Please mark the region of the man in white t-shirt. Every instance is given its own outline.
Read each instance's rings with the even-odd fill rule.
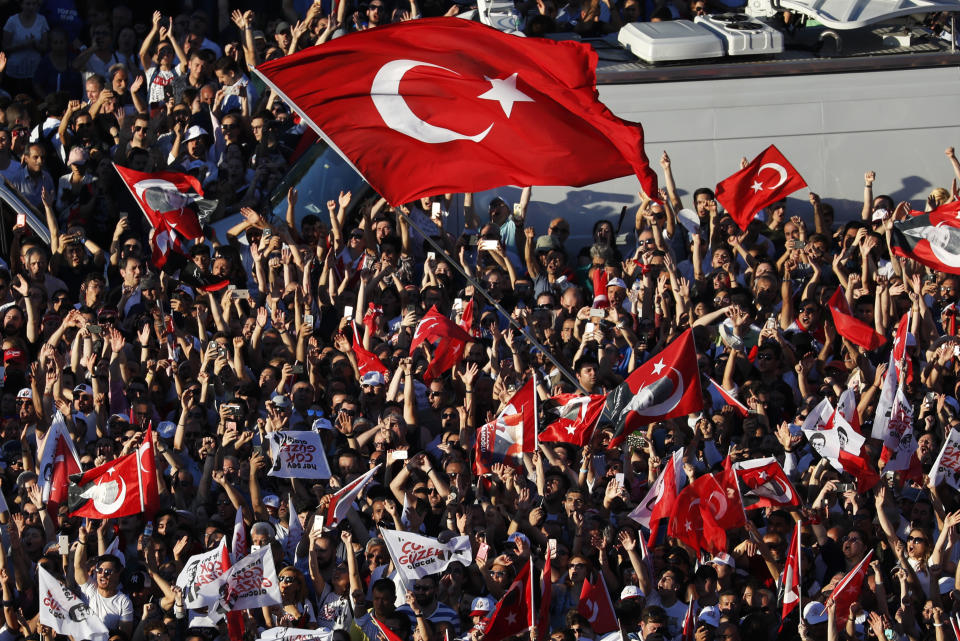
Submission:
[[[111,633],[120,630],[128,639],[134,630],[133,615],[133,605],[131,599],[118,589],[122,564],[115,555],[103,555],[97,558],[93,574],[88,576],[86,558],[86,538],[88,534],[85,528],[81,528],[79,535],[81,544],[76,551],[74,562],[75,580],[80,587],[89,608],[104,624]]]

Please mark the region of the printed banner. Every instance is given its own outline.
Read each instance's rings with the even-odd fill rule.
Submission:
[[[320,435],[313,431],[278,431],[267,434],[272,462],[268,475],[281,478],[294,478],[327,479],[332,476],[330,471]]]
[[[960,490],[960,431],[952,428],[944,445],[932,467],[930,475],[934,480],[935,486],[945,482],[955,489]]]
[[[227,612],[272,605],[280,605],[282,601],[271,546],[264,546],[240,560],[223,575],[216,580],[203,586],[200,591],[201,595],[209,599],[218,599],[214,609]]]
[[[107,638],[109,632],[101,620],[95,615],[81,598],[41,566],[39,566],[39,623],[52,628],[57,634],[68,635],[78,639]]]
[[[334,630],[321,628],[313,630],[283,627],[275,627],[265,630],[257,641],[331,641]]]
[[[201,591],[204,586],[217,582],[224,572],[222,557],[222,549],[226,544],[225,537],[218,547],[207,552],[191,556],[178,576],[175,584],[182,589],[185,608],[199,608],[210,604],[216,598],[206,598],[201,595]]]
[[[436,539],[411,533],[381,528],[381,533],[396,567],[406,580],[414,581],[418,578],[444,571],[451,562],[458,561],[469,567],[472,561],[472,550],[468,536],[453,537],[445,545]]]

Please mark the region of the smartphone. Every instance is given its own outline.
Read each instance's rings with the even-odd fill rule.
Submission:
[[[625,477],[624,473],[616,473],[615,478],[615,480],[618,486],[622,488],[625,487],[625,480],[624,482]]]
[[[513,216],[517,218],[521,217],[523,212],[520,203],[515,203],[513,206]]]
[[[842,493],[856,491],[856,484],[852,483],[837,483],[837,492]]]
[[[551,558],[555,558],[557,554],[557,540],[552,538],[548,540],[548,549],[550,553]]]
[[[303,320],[304,324],[308,326],[309,327],[313,327],[314,323],[314,316],[311,314],[308,314],[304,315]]]
[[[937,274],[935,273],[931,273],[924,276],[924,280],[927,282],[936,282],[937,278]]]
[[[776,325],[776,321],[774,316],[772,314],[767,320],[764,326],[765,329],[775,329]]]
[[[471,247],[475,247],[478,245],[479,237],[473,234],[467,236],[466,242],[467,246]]]
[[[234,292],[234,297],[238,299],[243,299],[250,300],[250,293],[248,289],[235,289]]]
[[[588,315],[592,318],[603,318],[605,314],[604,310],[597,308],[591,308]]]
[[[591,333],[595,331],[596,325],[592,322],[587,322],[585,328],[585,333]]]
[[[555,283],[556,285],[560,285],[566,283],[567,281],[567,277],[565,276],[560,276],[556,278]]]
[[[479,544],[476,556],[476,561],[481,562],[485,561],[489,553],[489,546],[486,542]]]
[[[16,226],[18,227],[22,227],[26,226],[26,221],[25,214],[18,214],[16,220]]]
[[[396,460],[406,460],[409,458],[409,454],[408,450],[396,450],[393,454],[393,458]]]
[[[272,234],[272,230],[269,228],[265,228],[263,231],[262,236],[265,238],[269,238]]]
[[[427,255],[427,261],[434,261],[436,260],[436,256],[435,252],[428,252]]]
[[[499,241],[490,239],[484,239],[479,241],[478,248],[484,251],[496,250],[499,246]]]
[[[405,308],[405,314],[409,314],[417,312],[416,311],[416,306],[414,305],[407,305]]]
[[[431,218],[437,218],[441,217],[441,204],[438,202],[433,202],[431,205]]]
[[[794,240],[790,242],[792,250],[793,249],[800,249],[804,248],[806,244],[805,241],[799,240]]]
[[[58,536],[58,542],[59,554],[66,557],[69,553],[69,537],[62,534]]]
[[[354,308],[351,306],[345,306],[344,311],[344,318],[352,318],[354,313]]]
[[[454,301],[453,305],[453,309],[457,311],[460,311],[463,307],[463,300],[457,297]]]
[[[627,244],[628,238],[628,233],[623,233],[617,235],[615,239],[615,243],[622,246]]]
[[[94,334],[100,334],[102,331],[102,327],[98,324],[90,324],[89,326],[88,324],[88,329],[89,333]]]
[[[294,375],[299,375],[304,373],[304,366],[300,363],[293,363],[291,370]]]

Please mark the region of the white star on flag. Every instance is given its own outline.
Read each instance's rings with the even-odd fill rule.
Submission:
[[[767,477],[768,476],[766,471],[764,470],[758,474],[758,475],[760,479],[766,481]]]
[[[574,426],[573,425],[569,425],[566,429],[570,435],[574,434],[576,430]]]
[[[506,619],[508,623],[512,625],[516,623],[516,617],[515,613],[512,612],[507,615]]]
[[[515,73],[504,79],[496,79],[485,76],[485,80],[491,83],[491,89],[477,97],[481,99],[498,101],[503,109],[507,117],[510,117],[514,102],[534,102],[534,100],[516,88],[517,76],[519,74]]]
[[[665,367],[665,364],[663,359],[661,358],[659,362],[655,364],[653,368],[653,373],[658,376]]]
[[[763,187],[762,183],[758,182],[754,182],[751,186],[752,189],[756,192],[762,191]]]

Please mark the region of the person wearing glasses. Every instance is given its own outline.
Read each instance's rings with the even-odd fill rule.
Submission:
[[[283,604],[277,606],[263,607],[264,618],[273,626],[279,626],[310,629],[316,628],[317,620],[314,608],[308,597],[306,580],[302,571],[292,566],[288,566],[279,572],[278,582]]]
[[[79,531],[80,544],[76,548],[74,559],[74,579],[81,588],[84,599],[91,610],[111,632],[119,631],[129,638],[134,628],[132,600],[124,593],[119,590],[120,573],[123,569],[123,563],[111,553],[96,557],[92,574],[88,570],[86,547],[90,527],[81,527]]]

